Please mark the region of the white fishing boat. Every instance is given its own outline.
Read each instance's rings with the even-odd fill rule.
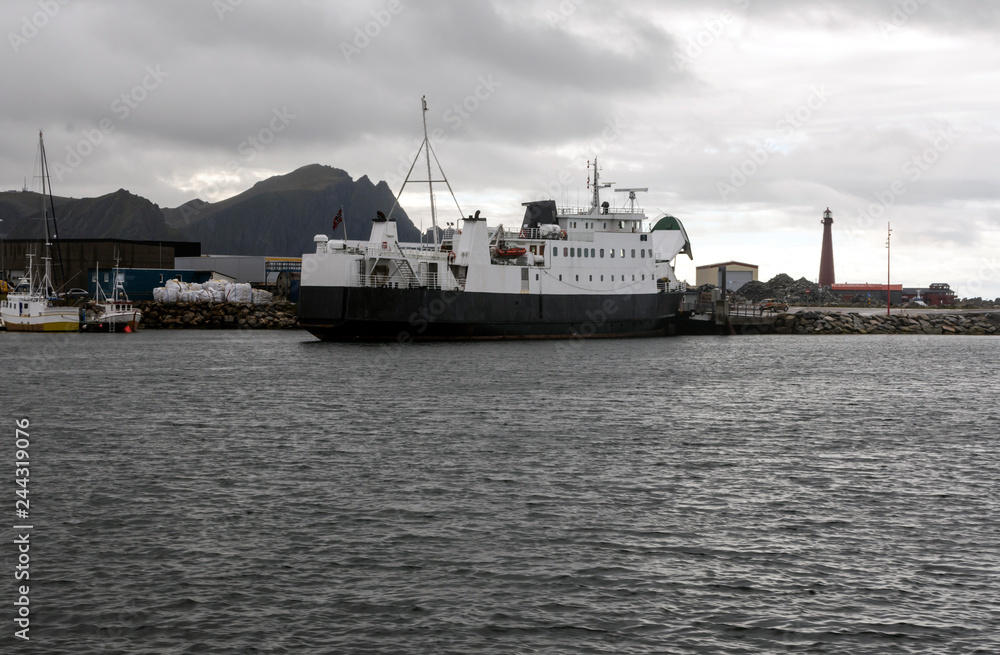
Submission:
[[[100,271],[96,270],[96,287],[94,300],[88,307],[84,316],[84,321],[81,325],[81,330],[91,332],[133,332],[137,329],[142,317],[141,311],[136,308],[128,297],[124,287],[124,276],[120,271],[116,263],[113,273],[113,283],[112,292],[110,296],[105,293],[100,283]]]
[[[0,304],[0,316],[8,331],[59,332],[78,331],[80,326],[80,311],[77,307],[66,306],[63,299],[57,294],[52,281],[52,262],[51,257],[52,239],[49,229],[49,220],[55,221],[54,208],[50,217],[49,210],[53,205],[42,133],[39,132],[39,153],[41,165],[42,193],[42,218],[44,225],[45,238],[42,271],[40,276],[35,269],[33,253],[27,254],[26,271],[15,287]]]
[[[33,254],[28,253],[27,273],[20,278],[14,289],[0,304],[0,317],[9,331],[20,331],[57,332],[78,331],[80,324],[80,311],[77,307],[60,305],[61,300],[55,295],[50,282],[51,260],[47,257],[43,257],[45,273],[39,281],[33,273],[34,266]]]
[[[596,159],[593,164],[592,196],[589,208],[558,208],[554,200],[529,201],[519,229],[489,228],[479,212],[465,218],[459,209],[460,229],[447,229],[439,241],[433,193],[431,199],[434,245],[399,242],[395,221],[379,212],[373,222],[369,239],[361,241],[335,240],[323,235],[315,236],[316,252],[303,255],[299,310],[300,325],[322,340],[385,340],[600,337],[668,335],[686,290],[674,273],[673,261],[679,253],[691,254],[690,242],[680,221],[667,215],[650,225],[635,196],[646,189],[615,189],[628,195],[628,205],[614,208],[600,199],[600,190],[611,185],[601,182]],[[426,133],[426,101],[423,106],[428,183],[447,179],[434,180],[430,168],[431,146]]]

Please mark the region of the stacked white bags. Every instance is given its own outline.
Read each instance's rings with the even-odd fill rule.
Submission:
[[[153,300],[162,303],[191,302],[201,302],[218,303],[222,302],[239,303],[268,304],[272,302],[273,294],[266,291],[253,289],[249,283],[233,283],[221,280],[210,280],[204,283],[189,283],[176,280],[168,280],[164,287],[153,288]]]

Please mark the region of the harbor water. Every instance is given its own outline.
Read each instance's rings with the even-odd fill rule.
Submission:
[[[1000,647],[1000,337],[888,336],[763,336],[539,342],[434,343],[397,346],[320,343],[304,332],[141,331],[135,334],[0,334],[0,387],[8,469],[1,650],[5,653],[816,653],[996,653]],[[15,584],[14,443],[16,419],[30,420],[30,581]],[[16,638],[17,584],[30,584],[30,643]]]

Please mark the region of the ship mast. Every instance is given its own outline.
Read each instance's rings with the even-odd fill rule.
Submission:
[[[430,150],[427,132],[427,124],[426,117],[428,109],[425,96],[422,96],[422,113],[426,161],[431,213],[432,227],[435,251],[439,246],[438,239],[435,202],[433,191],[433,185],[430,161]]]
[[[426,96],[422,96],[422,114],[424,134],[424,139],[412,163],[388,216],[391,217],[392,213],[399,204],[399,200],[408,182],[424,182],[420,180],[411,180],[410,177],[419,158],[421,150],[425,151],[427,170],[427,181],[429,188],[431,210],[432,228],[434,243],[434,250],[438,249],[439,245],[436,215],[436,207],[433,189],[433,182],[444,182],[448,188],[461,217],[462,212],[457,200],[437,157],[433,151],[428,137],[426,115],[428,108],[426,100]],[[432,176],[431,161],[431,154],[443,178],[435,181]]]
[[[599,189],[611,187],[613,183],[604,183],[602,186],[599,182],[599,172],[597,159],[595,156],[594,163],[594,176],[592,200],[592,204],[590,209],[591,213],[600,213],[600,202]]]

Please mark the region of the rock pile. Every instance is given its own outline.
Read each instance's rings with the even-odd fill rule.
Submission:
[[[755,303],[768,298],[772,298],[790,305],[809,305],[832,304],[841,301],[840,297],[826,289],[821,289],[818,285],[803,278],[795,280],[786,274],[778,274],[766,283],[758,281],[752,281],[745,284],[737,291],[737,295]]]
[[[166,329],[189,328],[212,329],[291,329],[298,328],[297,309],[294,304],[273,304],[263,305],[201,302],[197,303],[160,303],[153,301],[141,301],[134,304],[144,313],[139,327],[146,329]]]
[[[773,330],[780,334],[914,334],[993,335],[1000,334],[1000,313],[966,314],[923,314],[861,315],[855,312],[848,313],[808,311],[802,311],[778,316]]]

